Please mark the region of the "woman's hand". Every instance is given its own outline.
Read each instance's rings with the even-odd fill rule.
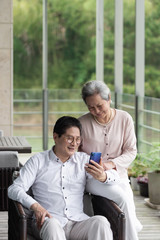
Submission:
[[[115,164],[111,161],[107,161],[109,162],[106,162],[102,164],[104,169],[105,170],[116,169],[116,168]]]
[[[45,217],[52,218],[52,217],[47,210],[42,207],[39,203],[35,203],[31,205],[31,210],[32,210],[34,211],[37,222],[37,225],[38,229],[42,229],[41,228],[45,219]]]
[[[86,163],[85,168],[86,171],[90,174],[97,180],[103,182],[105,182],[107,178],[107,174],[106,174],[102,165],[102,158],[100,161],[100,164],[96,163],[95,161],[91,160],[89,161],[93,164]]]

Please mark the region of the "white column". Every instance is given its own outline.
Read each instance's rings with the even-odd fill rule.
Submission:
[[[103,0],[97,0],[96,5],[96,80],[104,81],[104,41],[103,34],[104,29],[103,22],[103,17],[104,5]]]
[[[2,130],[5,136],[10,136],[14,133],[12,131],[13,121],[13,17],[12,13],[13,9],[12,0],[0,0],[0,130]]]
[[[115,77],[114,81],[115,88],[115,92],[122,94],[123,92],[123,0],[115,0],[115,56],[114,54],[115,60]]]
[[[145,11],[144,0],[136,0],[136,40],[135,38],[136,45],[135,64],[135,72],[136,90],[136,95],[139,96],[143,97],[144,95],[144,78],[145,60]]]

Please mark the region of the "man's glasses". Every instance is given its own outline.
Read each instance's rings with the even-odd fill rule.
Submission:
[[[81,137],[75,137],[71,136],[67,135],[69,136],[65,136],[66,141],[70,144],[74,142],[75,140],[77,145],[79,145],[81,142]]]

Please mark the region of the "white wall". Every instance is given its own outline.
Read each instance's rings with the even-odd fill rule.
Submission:
[[[13,106],[12,108],[13,102],[13,95],[12,97],[13,91],[13,17],[12,13],[13,9],[13,4],[12,0],[0,0],[0,130],[3,130],[5,136],[6,136],[12,135],[12,122],[13,122],[12,118]]]

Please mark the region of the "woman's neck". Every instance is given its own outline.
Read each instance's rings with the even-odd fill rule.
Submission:
[[[110,123],[114,117],[115,114],[113,109],[110,108],[110,114],[108,115],[104,118],[98,118],[94,117],[95,121],[99,124],[103,126],[104,126]]]

